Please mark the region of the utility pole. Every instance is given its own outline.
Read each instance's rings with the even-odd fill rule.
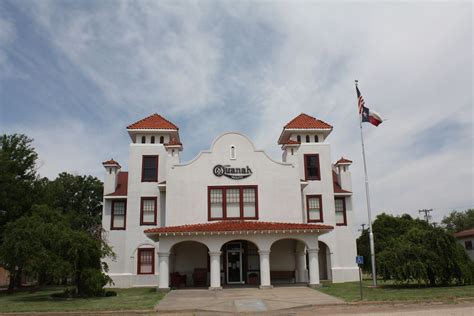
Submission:
[[[427,223],[429,223],[429,221],[431,218],[430,212],[434,211],[432,210],[434,209],[423,209],[418,211],[420,212],[418,213],[424,213],[424,218]]]

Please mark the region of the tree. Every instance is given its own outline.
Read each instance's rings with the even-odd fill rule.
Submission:
[[[4,226],[9,222],[16,220],[24,214],[30,211],[35,198],[34,184],[37,178],[36,169],[36,161],[38,157],[32,145],[33,140],[24,135],[15,134],[9,135],[4,134],[0,138],[0,243]]]
[[[443,218],[442,223],[443,227],[445,227],[447,231],[454,233],[462,231],[467,229],[474,228],[474,209],[469,209],[463,212],[459,212],[455,210],[448,215]]]
[[[474,265],[470,260],[462,247],[453,236],[440,227],[436,228],[422,220],[413,218],[406,214],[399,216],[388,215],[383,213],[377,216],[373,224],[377,270],[384,279],[391,279],[400,283],[404,282],[415,281],[432,285],[456,283],[461,284],[471,284],[474,279]],[[359,254],[370,258],[368,232],[364,231],[357,241]],[[370,260],[365,260],[364,271],[370,271]]]
[[[18,277],[19,271],[23,271],[31,275],[46,275],[55,280],[66,277],[74,281],[76,288],[76,293],[81,296],[100,295],[103,291],[103,286],[111,280],[101,271],[107,271],[107,266],[100,260],[105,257],[113,255],[110,247],[100,240],[92,238],[87,232],[75,230],[71,227],[67,217],[58,210],[45,205],[33,207],[32,214],[24,216],[6,225],[3,242],[0,246],[0,264],[6,267],[14,278]],[[14,289],[13,282],[8,289],[11,293]]]
[[[401,216],[394,216],[383,213],[378,215],[372,225],[374,236],[374,246],[376,255],[383,250],[392,239],[401,236],[413,227],[423,227],[430,226],[425,221],[418,219],[413,219],[409,214],[404,214]],[[369,231],[365,229],[357,240],[357,246],[358,254],[364,256],[365,259],[362,267],[365,272],[370,273],[371,271],[371,259],[369,241]],[[376,259],[377,267],[378,265],[377,261]]]
[[[441,228],[437,228],[429,226],[421,227],[413,226],[402,235],[392,239],[378,255],[377,265],[379,269],[379,273],[385,280],[392,279],[399,283],[407,283],[411,281],[415,281],[433,286],[438,285],[447,285],[454,282],[459,285],[470,284],[474,281],[474,265],[469,258],[461,245],[457,242],[453,236]]]
[[[60,208],[68,218],[73,229],[84,231],[99,239],[101,238],[101,220],[103,192],[103,185],[101,181],[95,177],[74,175],[63,172],[53,181],[49,182],[46,192],[48,204],[55,208]]]

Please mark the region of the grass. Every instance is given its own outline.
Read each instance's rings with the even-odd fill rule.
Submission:
[[[83,298],[79,298],[67,300],[51,300],[50,294],[61,292],[64,288],[56,287],[54,288],[47,288],[35,291],[23,291],[10,295],[3,292],[0,295],[0,313],[5,312],[32,312],[73,311],[92,311],[115,310],[151,310],[166,294],[156,291],[156,288],[142,288],[112,289],[117,292],[117,296],[113,297]]]
[[[363,293],[364,301],[438,301],[449,302],[461,298],[470,298],[474,299],[474,285],[463,286],[429,287],[412,284],[403,286],[394,285],[392,282],[385,282],[379,281],[377,287],[373,289],[371,280],[363,280]],[[338,297],[350,302],[356,301],[360,301],[360,293],[359,282],[348,282],[346,283],[338,283],[334,284],[328,283],[323,285],[319,290],[324,293]]]

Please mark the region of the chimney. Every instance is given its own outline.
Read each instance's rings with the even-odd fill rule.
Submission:
[[[118,162],[112,159],[109,160],[102,163],[103,165],[106,170],[106,172],[104,180],[104,195],[112,193],[116,190],[118,174],[121,168],[121,167]]]

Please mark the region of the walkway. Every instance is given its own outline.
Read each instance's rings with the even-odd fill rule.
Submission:
[[[155,308],[156,311],[163,312],[215,312],[224,313],[247,312],[256,312],[275,311],[283,309],[306,307],[320,305],[346,304],[343,300],[327,295],[305,286],[288,286],[262,290],[255,288],[242,288],[226,289],[219,291],[212,291],[205,289],[173,290],[165,296]]]

